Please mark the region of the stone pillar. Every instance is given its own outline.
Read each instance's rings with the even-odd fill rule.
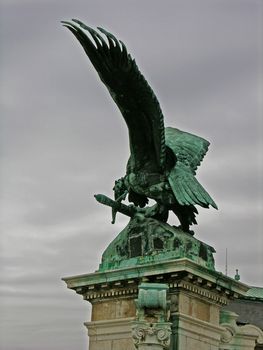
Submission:
[[[139,286],[143,283],[161,283],[167,285],[167,300],[171,303],[169,320],[172,324],[171,345],[169,350],[218,350],[221,345],[221,335],[224,329],[219,322],[219,315],[221,306],[226,305],[229,297],[234,298],[245,293],[249,289],[245,285],[220,273],[206,268],[186,258],[174,260],[169,260],[125,267],[119,269],[97,272],[85,275],[63,278],[69,288],[74,290],[92,304],[92,316],[91,321],[85,324],[90,338],[89,345],[89,350],[134,350],[134,344],[133,340],[137,338],[138,345],[140,350],[145,349],[147,342],[155,341],[154,345],[151,349],[164,349],[165,342],[169,342],[167,335],[170,326],[164,323],[168,320],[159,318],[157,323],[152,321],[157,318],[151,319],[150,313],[144,313],[143,319],[138,319],[138,312],[136,316],[136,303]],[[148,295],[144,300],[145,304],[152,298]],[[136,329],[134,321],[136,321],[138,326]],[[138,333],[143,334],[141,339]],[[138,332],[140,327],[142,333]],[[167,318],[169,313],[167,309]]]
[[[242,326],[238,326],[236,322],[238,315],[232,311],[222,310],[220,316],[221,327],[223,327],[223,331],[221,337],[221,342],[219,348],[221,350],[254,350],[257,344],[263,344],[263,333],[261,329],[253,325],[248,324]]]
[[[170,343],[171,327],[171,323],[167,321],[169,316],[168,313],[168,308],[167,295],[168,285],[157,283],[142,283],[139,287],[138,299],[135,301],[137,309],[136,316],[136,321],[133,322],[132,329],[132,335],[135,346],[138,350],[162,350],[169,349]]]
[[[92,304],[91,322],[86,322],[85,325],[87,327],[89,339],[89,350],[121,350],[125,349],[129,350],[133,350],[134,346],[132,338],[131,327],[132,321],[135,321],[136,308],[134,298],[128,295],[136,291],[132,289],[126,289],[117,282],[116,281],[115,286],[111,291],[107,291],[106,286],[104,286],[105,290],[102,289],[98,295],[96,290],[87,297]]]
[[[173,324],[172,331],[172,349],[181,350],[195,350],[199,349],[206,350],[214,350],[219,348],[222,328],[219,324],[219,318],[220,306],[227,304],[227,298],[221,294],[208,282],[190,275],[190,281],[185,280],[178,283],[177,288],[171,296],[171,320]]]

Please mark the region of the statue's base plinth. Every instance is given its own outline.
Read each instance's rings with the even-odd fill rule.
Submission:
[[[169,303],[170,315],[169,320],[172,324],[171,344],[169,349],[178,350],[204,350],[219,349],[220,339],[223,330],[219,323],[219,314],[221,306],[226,305],[229,298],[233,298],[243,294],[247,291],[248,287],[220,273],[203,267],[188,259],[182,259],[163,261],[156,263],[141,265],[77,276],[63,278],[69,288],[74,290],[92,304],[92,313],[91,322],[86,323],[90,340],[89,350],[134,350],[134,344],[132,336],[132,325],[136,319],[136,305],[135,301],[138,297],[138,288],[141,283],[149,282],[167,284],[167,299]]]
[[[190,233],[184,232],[180,227],[172,226],[166,223],[140,215],[137,215],[130,220],[128,224],[109,245],[104,252],[102,256],[102,261],[99,267],[99,271],[112,270],[149,264],[157,263],[164,261],[183,258],[187,258],[195,262],[199,265],[215,271],[213,254],[215,253],[214,248],[197,239]]]

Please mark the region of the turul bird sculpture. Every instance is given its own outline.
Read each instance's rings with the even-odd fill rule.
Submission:
[[[126,175],[115,182],[114,190],[115,202],[123,206],[122,202],[128,194],[128,199],[139,212],[144,212],[146,216],[166,222],[168,218],[168,214],[171,209],[178,218],[183,231],[190,233],[189,226],[197,223],[195,217],[198,212],[195,205],[207,208],[211,206],[217,209],[215,202],[195,177],[196,171],[208,149],[209,142],[201,137],[170,127],[164,127],[164,117],[158,101],[153,91],[139,70],[135,61],[127,51],[126,46],[112,34],[101,28],[94,30],[78,20],[74,19],[70,21],[62,21],[63,25],[69,29],[78,40],[119,109],[127,125],[129,133],[130,156],[127,164]],[[152,207],[145,207],[150,198],[157,202]],[[112,205],[113,209],[113,223],[118,207]]]

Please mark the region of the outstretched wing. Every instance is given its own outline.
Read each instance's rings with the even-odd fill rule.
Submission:
[[[193,205],[197,204],[203,207],[207,207],[210,205],[217,209],[216,205],[211,197],[203,187],[197,180],[194,175],[195,175],[198,166],[199,166],[207,151],[209,146],[209,142],[201,137],[173,128],[165,128],[166,144],[173,152],[176,156],[177,161],[174,168],[170,172],[168,178],[170,185],[177,200],[182,205]]]
[[[148,83],[140,72],[134,60],[127,52],[125,45],[111,34],[101,28],[97,28],[103,35],[77,20],[71,20],[74,22],[62,22],[75,36],[81,44],[103,83],[105,84],[115,102],[118,106],[125,120],[129,130],[130,147],[131,155],[129,167],[134,171],[146,169],[152,172],[158,172],[164,168],[165,158],[165,141],[163,115],[157,99]],[[107,42],[103,39],[107,37]]]

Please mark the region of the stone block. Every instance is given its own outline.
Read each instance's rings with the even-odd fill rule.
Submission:
[[[217,325],[219,324],[220,314],[220,308],[219,306],[215,304],[211,304],[210,307],[210,316],[209,320],[211,324]]]
[[[89,346],[89,350],[111,350],[112,348],[112,344],[111,340],[107,340],[109,341],[102,341],[90,342]]]
[[[94,350],[101,349],[95,344],[103,344],[100,346],[105,346],[105,350],[116,350],[112,346],[113,342],[117,344],[117,343],[121,344],[125,343],[126,345],[132,343],[131,328],[131,323],[135,318],[122,318],[118,319],[95,321],[88,322],[84,323],[88,330],[90,349]],[[126,347],[128,348],[122,348],[129,350],[135,350],[132,348]],[[115,346],[121,346],[120,344]]]
[[[179,298],[179,311],[182,313],[201,320],[208,322],[210,321],[210,304],[197,298],[192,295],[188,295],[184,293],[180,293]]]
[[[178,345],[178,350],[192,349],[196,350],[198,349],[203,350],[210,349],[211,345],[218,348],[220,341],[221,335],[223,328],[218,325],[214,325],[209,322],[206,322],[188,315],[177,313],[174,317],[176,316],[178,325],[177,327]]]
[[[134,345],[132,339],[120,339],[118,340],[113,340],[112,343],[112,350],[134,350]]]
[[[91,321],[109,320],[131,317],[135,317],[136,311],[136,309],[134,299],[129,298],[131,299],[108,300],[99,302],[93,304]]]
[[[193,339],[195,338],[188,337],[186,343],[186,347],[179,347],[178,350],[210,350],[211,348],[211,344],[207,342],[204,342],[202,338],[198,339]]]

